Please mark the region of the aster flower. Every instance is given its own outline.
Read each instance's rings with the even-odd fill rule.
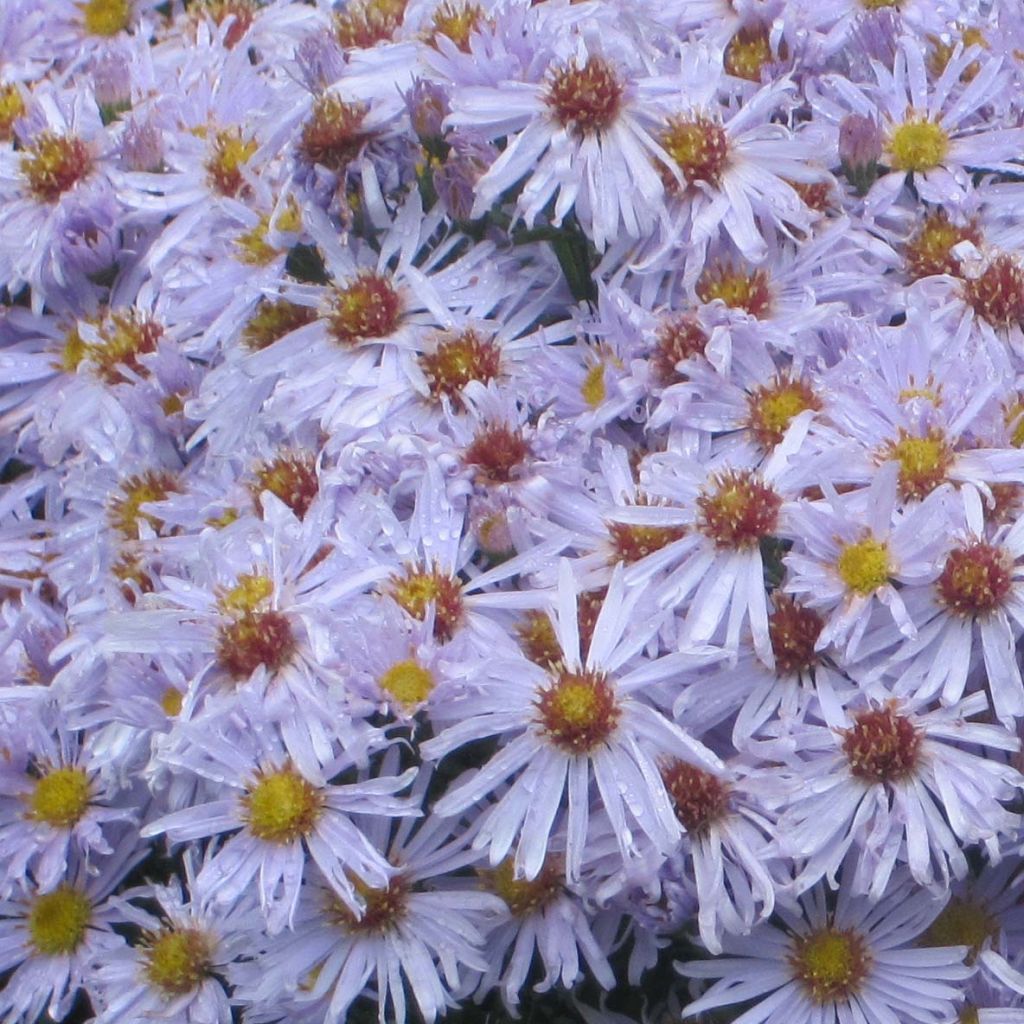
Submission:
[[[586,657],[582,658],[577,610],[578,590],[567,561],[563,561],[558,587],[556,632],[561,658],[546,671],[523,658],[496,659],[480,676],[477,692],[460,701],[462,720],[423,745],[422,754],[433,761],[473,740],[496,736],[506,737],[500,752],[443,796],[434,807],[438,815],[460,815],[508,778],[515,778],[473,838],[474,847],[487,849],[492,867],[500,863],[514,847],[515,877],[536,878],[548,853],[549,839],[567,789],[566,879],[578,880],[588,828],[593,778],[603,808],[612,823],[621,856],[628,861],[635,853],[632,826],[666,855],[674,847],[681,830],[655,763],[663,755],[685,758],[712,771],[720,768],[719,758],[641,699],[638,689],[716,658],[717,651],[688,651],[631,664],[658,625],[630,630],[630,614],[641,609],[639,588],[627,592],[620,570],[613,574]]]
[[[943,904],[902,877],[895,879],[877,902],[853,895],[842,886],[832,909],[822,886],[803,896],[798,906],[778,908],[783,927],[764,923],[750,937],[727,938],[724,957],[680,964],[678,969],[688,977],[716,980],[709,990],[683,1010],[687,1017],[733,1003],[756,999],[760,1000],[737,1019],[746,1024],[795,1024],[859,1020],[874,1024],[900,1019],[930,1024],[952,1019],[962,995],[960,984],[972,971],[963,964],[965,946],[946,946],[933,949],[915,949],[912,944],[939,911]]]

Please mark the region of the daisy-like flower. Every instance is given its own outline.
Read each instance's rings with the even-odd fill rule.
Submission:
[[[115,1024],[130,1019],[173,1022],[177,1024],[229,1024],[232,1018],[231,1007],[223,976],[226,965],[252,951],[254,937],[261,924],[259,916],[245,907],[214,908],[195,896],[196,860],[189,850],[183,858],[185,879],[177,878],[167,885],[146,885],[123,894],[134,901],[144,901],[159,907],[158,917],[124,898],[118,904],[126,920],[143,932],[140,944],[105,950],[91,983],[92,997],[98,1008],[97,1024]]]
[[[123,946],[124,940],[110,926],[125,923],[123,911],[107,898],[128,872],[146,853],[137,846],[137,835],[131,831],[116,845],[113,855],[92,864],[74,857],[61,884],[45,894],[31,887],[0,903],[0,972],[12,970],[0,992],[0,1013],[7,1024],[32,1024],[46,1011],[54,1021],[64,1021],[79,990],[91,983],[93,963],[112,947]]]
[[[126,822],[136,818],[129,795],[120,793],[116,779],[104,771],[110,761],[101,737],[96,732],[81,738],[69,729],[61,714],[50,708],[42,708],[38,721],[23,720],[20,734],[6,742],[7,754],[0,768],[0,805],[5,809],[0,827],[0,854],[5,866],[7,889],[24,882],[30,872],[38,892],[51,891],[65,876],[72,853],[86,860],[114,852],[106,836],[113,822]]]
[[[929,582],[938,575],[941,554],[947,546],[950,521],[945,505],[945,490],[940,488],[905,512],[895,512],[898,488],[899,461],[888,461],[878,468],[869,488],[840,496],[830,484],[824,485],[825,501],[802,503],[790,516],[787,536],[794,541],[795,549],[785,556],[788,575],[784,591],[801,597],[810,607],[826,615],[826,623],[817,641],[820,649],[831,643],[845,646],[846,657],[853,658],[868,627],[876,600],[887,607],[903,636],[913,637],[917,631],[894,582],[909,584]]]
[[[516,205],[528,228],[553,200],[553,222],[557,227],[573,209],[599,251],[619,235],[620,225],[631,238],[641,237],[652,228],[663,191],[654,161],[665,162],[665,153],[652,136],[651,100],[670,89],[664,80],[634,74],[630,63],[620,61],[616,53],[605,53],[580,37],[571,54],[552,55],[547,66],[535,59],[529,71],[530,79],[509,80],[494,86],[471,86],[454,89],[448,124],[509,141],[499,157],[477,183],[472,217],[483,216],[501,195],[526,179]]]
[[[845,885],[840,887],[833,908],[823,885],[802,897],[798,906],[777,908],[782,925],[763,924],[748,937],[726,937],[725,956],[678,965],[686,977],[716,980],[709,990],[684,1009],[685,1019],[724,1006],[756,999],[756,1004],[736,1019],[743,1024],[841,1024],[852,1021],[874,1024],[909,1021],[931,1024],[954,1020],[962,994],[961,984],[973,971],[963,963],[966,947],[915,948],[913,943],[940,911],[943,903],[902,876],[894,880],[877,902],[853,895]]]
[[[145,826],[143,836],[166,834],[173,843],[234,832],[196,877],[197,890],[227,905],[237,900],[258,877],[258,900],[271,934],[293,923],[308,855],[352,915],[363,914],[366,905],[352,877],[357,876],[369,884],[386,885],[394,872],[351,820],[352,813],[374,813],[384,816],[418,813],[415,807],[397,795],[410,784],[415,772],[369,778],[338,786],[327,781],[353,765],[373,741],[372,734],[322,765],[318,773],[299,769],[290,758],[279,735],[264,726],[257,728],[262,715],[252,706],[242,728],[182,728],[177,746],[161,755],[167,762],[215,784],[215,799],[175,811]],[[307,765],[318,758],[311,750]]]
[[[316,884],[305,887],[294,934],[271,941],[265,957],[256,960],[254,973],[241,975],[236,996],[257,1006],[274,1006],[289,1019],[314,1019],[332,1024],[346,1020],[349,1009],[366,990],[376,1001],[379,1022],[407,1020],[406,984],[423,1019],[430,1024],[451,1005],[451,992],[459,987],[466,970],[484,972],[489,966],[483,951],[486,932],[504,910],[504,902],[454,874],[479,859],[448,821],[434,816],[393,826],[386,818],[376,815],[359,820],[364,832],[393,867],[391,878],[382,884],[359,878],[353,880],[365,906],[361,916],[354,915],[331,890]],[[422,799],[430,771],[420,774],[416,796]]]
[[[777,829],[777,847],[783,855],[806,859],[797,877],[798,889],[807,889],[826,874],[831,883],[848,852],[854,851],[844,884],[878,899],[898,862],[907,863],[916,882],[942,890],[952,877],[963,877],[968,869],[962,846],[981,842],[996,856],[1002,840],[1020,826],[1020,817],[1004,807],[1020,792],[1024,776],[997,756],[985,757],[983,750],[1017,752],[1020,741],[1001,727],[970,721],[988,707],[984,694],[977,693],[952,706],[929,711],[922,702],[856,702],[844,708],[823,684],[818,689],[824,726],[808,722],[792,731],[798,747],[792,771],[793,792],[786,796]]]
[[[503,745],[487,764],[473,771],[440,799],[434,809],[444,816],[459,815],[514,777],[474,837],[474,847],[488,849],[491,864],[496,867],[514,848],[515,877],[536,879],[549,852],[550,837],[567,793],[566,876],[571,883],[579,878],[590,819],[591,793],[594,782],[623,859],[635,857],[634,827],[665,855],[675,848],[681,829],[657,766],[658,757],[675,756],[715,772],[722,766],[715,755],[643,700],[640,689],[720,657],[716,650],[685,651],[650,660],[637,657],[660,622],[655,614],[642,623],[641,587],[627,592],[620,569],[615,570],[599,614],[586,658],[582,657],[577,609],[578,588],[567,560],[562,561],[557,597],[555,630],[561,658],[546,670],[524,658],[497,659],[481,674],[476,691],[459,702],[462,719],[422,746],[424,756],[435,760],[473,740],[503,736]]]

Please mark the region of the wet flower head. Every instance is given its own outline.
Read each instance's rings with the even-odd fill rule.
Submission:
[[[231,24],[224,38],[224,46],[231,50],[244,36],[253,23],[257,10],[255,0],[205,0],[199,10],[208,17],[219,27],[224,25],[230,17]]]
[[[283,298],[274,300],[262,300],[244,328],[242,334],[242,342],[250,349],[256,351],[264,349],[293,331],[316,320],[316,311],[310,307],[299,305]]]
[[[65,193],[87,177],[93,167],[93,158],[85,141],[73,135],[64,135],[46,131],[39,134],[25,149],[20,158],[20,168],[27,181],[29,191],[36,200],[46,203],[54,203]]]
[[[661,766],[661,776],[679,822],[688,833],[695,836],[707,832],[710,827],[730,813],[730,786],[710,772],[679,760],[673,760]]]
[[[796,675],[810,670],[819,663],[820,658],[815,646],[824,624],[823,619],[815,610],[802,605],[789,596],[777,592],[773,597],[774,609],[769,616],[769,635],[775,659],[775,666],[777,675]]]
[[[891,127],[886,144],[887,162],[894,170],[916,172],[928,171],[941,166],[949,151],[950,139],[941,125],[925,118],[912,117],[902,123]]]
[[[291,661],[297,651],[297,644],[290,621],[282,612],[266,606],[273,593],[273,584],[269,578],[258,574],[243,574],[235,585],[222,596],[219,603],[226,620],[217,628],[216,657],[219,667],[236,681],[247,679],[262,665],[272,674],[280,671]]]
[[[435,11],[430,24],[429,36],[435,47],[438,37],[448,38],[462,51],[468,53],[470,49],[469,42],[471,35],[480,28],[484,21],[484,12],[482,7],[475,3],[460,3],[453,0],[444,0]]]
[[[88,896],[77,888],[65,884],[48,893],[39,895],[33,900],[27,923],[30,940],[40,955],[54,957],[72,954],[84,940],[86,931],[92,918],[92,906]]]
[[[310,506],[319,493],[319,482],[317,474],[315,456],[307,453],[284,453],[272,460],[263,463],[257,467],[252,491],[256,501],[263,491],[269,491],[290,507],[299,519],[304,518]]]
[[[506,858],[494,869],[481,872],[483,884],[505,902],[514,917],[525,918],[549,906],[561,894],[564,871],[557,858],[551,857],[546,859],[539,873],[534,879],[516,878],[513,858]]]
[[[463,462],[475,469],[477,482],[489,486],[508,483],[517,477],[532,454],[531,448],[520,430],[503,424],[486,428],[478,432],[463,454]]]
[[[398,873],[385,886],[372,887],[356,877],[352,879],[354,887],[364,904],[362,914],[357,917],[351,910],[339,901],[334,901],[331,907],[331,915],[337,923],[350,933],[358,935],[382,934],[394,929],[406,914],[411,885],[409,880]]]
[[[656,346],[651,358],[655,373],[660,383],[667,385],[683,379],[683,375],[677,368],[678,364],[690,358],[704,354],[708,340],[707,334],[695,316],[689,313],[679,313],[668,316],[658,327],[656,333]]]
[[[888,583],[892,570],[888,548],[884,542],[869,536],[859,541],[845,544],[841,548],[836,564],[837,573],[849,591],[864,596],[870,594]]]
[[[854,931],[823,928],[805,935],[793,937],[789,963],[794,977],[809,1000],[820,1007],[835,1002],[842,1003],[860,991],[867,977],[871,962],[864,938]]]
[[[336,341],[345,346],[353,346],[362,341],[384,338],[393,333],[400,325],[402,308],[400,298],[393,285],[387,278],[374,272],[365,270],[343,285],[334,288],[327,317],[330,331]]]
[[[1013,564],[1009,553],[1003,548],[981,541],[977,541],[950,551],[936,585],[939,600],[954,614],[965,617],[986,616],[1002,606],[1011,592]]]
[[[462,406],[461,393],[464,387],[472,381],[478,381],[485,384],[497,378],[501,368],[501,349],[494,340],[482,337],[477,331],[470,328],[459,332],[447,334],[441,337],[432,353],[423,353],[419,358],[420,366],[426,376],[431,395],[436,401],[446,395],[457,408]]]
[[[917,230],[904,244],[904,258],[908,276],[913,280],[940,274],[960,276],[960,260],[951,252],[955,246],[966,241],[980,246],[982,240],[981,232],[973,221],[963,225],[954,224],[944,210],[928,213]]]
[[[382,690],[397,701],[404,709],[409,710],[425,702],[435,688],[435,680],[432,672],[414,659],[406,659],[393,664],[383,673],[379,680],[379,685]]]
[[[322,810],[322,794],[301,775],[292,769],[287,768],[262,775],[242,798],[243,814],[250,832],[259,839],[275,844],[287,844],[312,832]]]
[[[336,14],[334,23],[336,38],[343,48],[370,48],[380,43],[390,41],[403,20],[407,0],[351,0],[342,10]]]
[[[13,127],[15,122],[25,114],[25,103],[20,90],[14,83],[0,86],[0,142],[10,141],[13,136]]]
[[[408,614],[421,621],[425,619],[430,605],[434,607],[434,637],[443,643],[451,640],[462,619],[463,605],[461,586],[457,579],[443,572],[436,566],[429,568],[410,566],[401,573],[391,577],[388,593]]]
[[[87,34],[103,37],[113,36],[127,28],[132,16],[132,0],[86,0],[78,5],[82,13],[84,27]]]
[[[153,513],[141,510],[144,504],[166,500],[171,494],[180,493],[180,485],[175,477],[167,471],[150,470],[127,478],[120,484],[120,493],[112,499],[109,508],[109,518],[112,527],[128,540],[137,540],[140,521],[145,521],[154,532],[159,532],[163,526],[163,521]]]
[[[365,104],[356,102],[350,103],[333,94],[325,94],[317,99],[309,116],[302,129],[298,145],[298,154],[303,161],[311,166],[319,165],[338,173],[344,171],[373,135],[363,127],[367,112]]]
[[[59,829],[71,828],[80,821],[89,806],[90,798],[90,782],[85,770],[74,767],[52,769],[36,781],[32,794],[28,799],[29,806],[28,817]]]
[[[606,741],[615,732],[621,713],[613,686],[602,672],[571,672],[563,669],[539,692],[536,702],[538,724],[542,733],[554,746],[570,755],[588,754]]]
[[[212,967],[213,943],[210,937],[198,929],[171,930],[167,929],[153,937],[143,953],[144,973],[148,982],[169,997],[185,995],[196,990],[209,975]]]
[[[751,470],[722,472],[711,479],[708,487],[698,496],[696,503],[699,515],[698,528],[720,548],[744,549],[754,546],[775,531],[782,502],[781,497]]]
[[[725,70],[731,75],[754,82],[761,82],[763,69],[772,63],[774,58],[767,28],[761,24],[742,28],[735,34],[726,46],[724,57]]]
[[[943,482],[953,461],[953,452],[941,430],[935,429],[922,436],[913,436],[901,430],[897,440],[889,443],[882,452],[883,458],[891,459],[899,463],[899,491],[904,500],[919,500],[927,496]]]
[[[967,946],[969,950],[967,962],[973,963],[986,942],[996,937],[1000,930],[999,920],[975,899],[953,896],[917,942],[922,947]]]
[[[696,283],[696,295],[702,303],[710,303],[718,299],[730,308],[742,310],[758,319],[765,319],[771,314],[772,296],[767,272],[761,269],[746,270],[727,262],[717,262],[706,267]]]
[[[659,137],[660,144],[676,164],[688,184],[702,182],[717,185],[727,165],[729,153],[728,138],[722,125],[716,120],[700,115],[687,117],[677,116],[669,119]],[[673,179],[665,173],[664,178],[670,188],[676,187]]]
[[[685,536],[686,531],[684,526],[659,526],[624,523],[612,520],[606,523],[611,549],[610,562],[635,563]],[[636,504],[645,506],[649,503],[644,495],[639,495]]]
[[[821,402],[810,386],[801,379],[783,375],[777,377],[769,384],[755,388],[748,398],[748,410],[747,425],[762,448],[768,450],[781,442],[792,420],[801,413],[810,409],[821,410]]]
[[[239,195],[245,185],[242,169],[254,155],[258,147],[255,139],[245,137],[239,127],[218,130],[210,142],[210,152],[204,165],[207,172],[207,177],[211,187],[222,196],[234,198]]]
[[[866,710],[854,715],[854,725],[842,731],[842,749],[848,760],[851,774],[868,783],[896,783],[904,780],[913,774],[918,764],[922,736],[909,718],[896,712],[890,704],[883,708]]]
[[[601,57],[591,56],[582,67],[574,60],[556,67],[549,81],[545,99],[556,121],[565,128],[579,135],[588,135],[609,128],[614,122],[619,112],[624,91],[624,85],[611,65]]]
[[[963,286],[965,300],[979,317],[994,327],[1006,328],[1024,322],[1024,271],[1015,256],[1009,253],[998,253],[979,275],[966,279]]]

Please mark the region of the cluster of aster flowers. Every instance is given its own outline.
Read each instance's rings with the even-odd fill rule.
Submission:
[[[0,1023],[328,1024],[506,1020],[646,1024],[695,1019],[763,1024],[1021,1024],[1024,1020],[1024,677],[1024,8],[1006,0],[0,0]]]

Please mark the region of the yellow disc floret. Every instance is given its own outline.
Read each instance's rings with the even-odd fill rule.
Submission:
[[[836,569],[841,579],[848,589],[859,595],[866,596],[888,583],[891,571],[889,551],[886,544],[872,537],[868,537],[860,541],[844,545],[837,560]]]
[[[244,813],[251,833],[263,841],[280,844],[289,843],[309,833],[315,825],[322,807],[322,794],[302,776],[293,770],[286,769],[262,776],[243,798]]]
[[[28,917],[28,930],[31,941],[38,952],[45,956],[57,956],[70,954],[76,950],[83,940],[92,916],[92,904],[85,893],[65,883],[52,892],[36,896]]]
[[[38,779],[31,795],[29,816],[33,819],[48,824],[55,828],[70,828],[79,821],[89,805],[90,795],[90,784],[86,773],[80,768],[57,768]]]
[[[379,686],[407,710],[427,700],[435,684],[432,673],[413,659],[407,659],[394,664],[380,677]]]
[[[195,990],[209,974],[212,956],[212,944],[208,936],[196,929],[166,930],[157,936],[144,954],[144,973],[149,983],[169,996],[184,995]]]

